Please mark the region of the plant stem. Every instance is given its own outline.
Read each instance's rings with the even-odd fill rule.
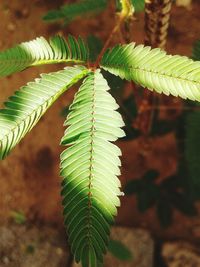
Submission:
[[[98,67],[102,57],[109,45],[114,35],[119,29],[125,18],[124,16],[120,16],[118,21],[116,25],[114,27],[109,36],[102,49],[94,65],[94,68],[97,68]]]

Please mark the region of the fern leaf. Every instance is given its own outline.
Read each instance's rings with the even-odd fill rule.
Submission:
[[[82,0],[76,3],[68,4],[67,4],[61,7],[60,9],[54,10],[49,11],[43,18],[46,21],[53,21],[57,20],[62,19],[66,22],[64,23],[68,23],[78,17],[85,16],[88,14],[95,13],[99,12],[105,9],[107,5],[107,0]]]
[[[200,40],[199,40],[195,42],[193,48],[192,55],[192,59],[196,61],[200,61]]]
[[[83,266],[94,267],[90,262],[95,259],[95,262],[102,262],[103,255],[106,251],[109,239],[110,226],[114,221],[113,217],[117,214],[116,207],[120,205],[118,197],[121,194],[119,189],[120,185],[120,181],[117,177],[120,173],[119,167],[121,163],[119,159],[121,153],[119,148],[110,142],[116,141],[118,137],[124,136],[124,132],[120,127],[124,126],[121,116],[116,110],[118,107],[114,99],[107,91],[110,89],[107,83],[98,69],[95,73],[90,73],[79,90],[70,108],[70,112],[65,123],[68,127],[62,139],[62,145],[72,145],[61,154],[61,176],[63,176],[62,188],[65,222],[68,231],[71,248],[77,262],[81,261],[88,263]]]
[[[168,55],[163,51],[159,49],[151,49],[150,47],[141,45],[136,46],[132,43],[128,45],[120,45],[106,52],[102,58],[101,67],[115,75],[119,76],[123,79],[132,80],[136,83],[152,91],[154,90],[158,93],[163,93],[167,95],[179,96],[185,99],[196,100],[200,101],[200,62],[195,62],[189,58],[176,55],[174,56]]]
[[[48,74],[42,74],[40,79],[36,79],[35,82],[30,82],[25,86],[20,88],[20,90],[15,92],[15,94],[9,98],[7,102],[5,102],[5,108],[0,110],[0,159],[3,159],[10,151],[32,128],[38,121],[41,117],[57,98],[68,88],[88,73],[88,70],[84,67],[70,67],[60,71]]]
[[[9,75],[13,73],[21,71],[27,68],[27,67],[46,64],[75,62],[76,63],[82,63],[87,61],[88,57],[88,51],[82,39],[80,37],[77,41],[74,37],[70,36],[69,35],[68,42],[65,41],[65,39],[59,36],[55,36],[48,42],[42,37],[36,39],[28,42],[22,43],[13,48],[8,49],[0,53],[0,76],[4,76]]]

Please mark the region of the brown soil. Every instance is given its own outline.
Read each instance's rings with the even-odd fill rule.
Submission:
[[[56,224],[62,227],[62,217],[60,191],[59,162],[59,155],[62,150],[58,143],[63,134],[63,129],[62,125],[64,120],[60,115],[61,109],[70,103],[73,93],[69,92],[60,98],[46,114],[38,124],[14,150],[8,158],[0,163],[0,225],[8,223],[12,211],[19,210],[23,211],[27,218],[33,222],[40,221],[45,224]],[[30,40],[42,35],[46,37],[62,31],[59,25],[47,25],[40,19],[46,11],[59,5],[64,1],[36,0],[30,3],[24,0],[2,0],[0,6],[1,21],[0,28],[1,35],[0,48],[2,50],[22,41]],[[123,185],[127,180],[139,177],[150,168],[154,168],[160,171],[162,177],[174,172],[176,168],[177,149],[174,136],[172,134],[161,138],[132,141],[118,142],[123,152],[122,181]],[[180,238],[192,241],[200,239],[200,216],[190,219],[176,212],[173,225],[165,230],[161,228],[153,209],[141,215],[137,210],[135,204],[135,199],[124,197],[122,203],[117,220],[117,224],[141,226],[146,228],[159,238],[172,239]],[[199,38],[200,28],[199,18],[200,10],[200,3],[195,0],[191,10],[174,7],[173,9],[167,49],[171,54],[191,55],[191,48],[194,41]],[[102,15],[98,15],[95,19],[78,20],[64,29],[64,35],[71,33],[76,36],[80,34],[84,37],[90,32],[105,40],[114,22],[111,8]],[[0,101],[2,102],[16,89],[38,76],[42,72],[46,72],[58,69],[60,66],[47,66],[38,68],[33,68],[11,76],[1,79],[1,88]],[[139,15],[134,23],[132,36],[137,43],[143,43],[143,16]]]

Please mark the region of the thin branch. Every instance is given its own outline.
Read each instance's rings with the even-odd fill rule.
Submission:
[[[123,23],[125,18],[122,16],[120,16],[118,22],[114,27],[112,31],[104,45],[104,46],[101,51],[99,55],[95,64],[94,63],[94,68],[97,68],[98,67],[102,57],[109,45],[114,35],[119,29],[120,28],[122,23]]]

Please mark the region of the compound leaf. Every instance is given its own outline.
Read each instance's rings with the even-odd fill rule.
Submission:
[[[158,93],[163,93],[167,95],[179,96],[185,99],[195,100],[200,101],[200,62],[194,62],[193,60],[186,57],[176,55],[174,56],[168,55],[163,51],[157,48],[152,50],[151,47],[140,45],[136,46],[132,43],[128,45],[119,45],[110,50],[107,51],[104,55],[101,62],[101,67],[115,75],[119,76],[124,79],[131,80],[140,85],[147,88],[152,91],[154,90]]]
[[[22,43],[12,48],[6,50],[0,53],[0,76],[6,76],[16,72],[20,72],[28,67],[47,64],[62,63],[66,63],[73,62],[77,64],[86,62],[88,58],[88,50],[86,46],[81,38],[76,39],[70,35],[67,42],[62,36],[56,36],[51,38],[48,43],[44,37],[37,38],[31,41]]]
[[[81,261],[84,266],[92,267],[96,266],[94,262],[98,263],[103,261],[103,254],[106,252],[109,240],[110,226],[114,221],[114,217],[117,213],[117,208],[120,204],[118,196],[122,195],[119,188],[121,183],[117,177],[120,173],[119,167],[121,164],[119,157],[121,153],[119,148],[110,142],[124,136],[124,131],[120,128],[124,126],[121,116],[116,110],[119,107],[113,97],[107,92],[109,88],[101,73],[98,70],[91,73],[87,76],[75,97],[74,101],[70,107],[70,112],[64,124],[68,126],[62,139],[62,145],[72,145],[61,154],[61,175],[63,178],[62,189],[65,223],[68,233],[72,251],[77,262]]]
[[[80,66],[78,67],[68,67],[63,70],[57,72],[46,74],[42,74],[41,78],[37,79],[33,82],[29,82],[26,86],[21,87],[18,91],[5,102],[5,108],[0,110],[0,159],[3,159],[18,142],[24,137],[27,132],[29,132],[38,121],[41,117],[57,98],[71,86],[88,73],[88,70],[84,67]]]

